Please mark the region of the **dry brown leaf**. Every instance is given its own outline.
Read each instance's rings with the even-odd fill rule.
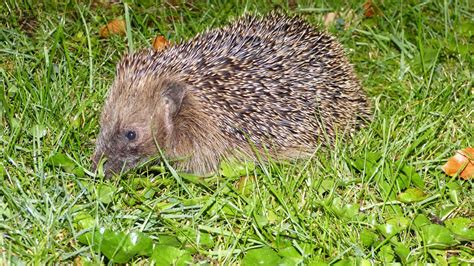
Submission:
[[[328,12],[330,13],[325,14],[323,18],[323,22],[326,27],[327,27],[334,23],[334,22],[337,17],[337,13],[333,12]]]
[[[112,35],[124,35],[126,31],[125,21],[121,19],[113,19],[106,25],[100,28],[99,33],[99,35],[103,38],[107,38]]]
[[[163,36],[156,36],[153,41],[152,46],[154,50],[158,51],[162,51],[167,48],[170,44],[168,40]]]
[[[77,256],[74,260],[73,265],[76,266],[80,266],[84,265],[82,261],[82,258],[79,256]]]
[[[364,12],[364,16],[369,18],[374,16],[376,11],[374,6],[372,2],[372,0],[367,0],[363,5]]]
[[[461,171],[459,175],[462,178],[466,180],[474,177],[474,148],[469,147],[462,150],[458,150],[454,156],[448,159],[447,163],[442,167],[443,171],[449,176],[453,176]]]
[[[288,3],[288,8],[293,10],[294,9],[298,6],[297,0],[289,0]]]

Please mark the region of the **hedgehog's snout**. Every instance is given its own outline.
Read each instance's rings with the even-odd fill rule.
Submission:
[[[122,158],[117,154],[105,152],[97,149],[94,153],[92,160],[92,170],[96,173],[100,165],[106,178],[110,178],[111,176],[123,173],[130,169],[135,167],[140,161],[140,156],[131,156],[126,158]]]
[[[96,148],[96,150],[93,155],[92,158],[92,168],[93,172],[97,172],[97,171],[100,165],[101,166],[104,174],[107,178],[109,178],[114,174],[118,174],[122,170],[124,163],[121,163],[121,160],[119,160],[113,156],[112,156],[101,149],[100,148]]]
[[[93,172],[97,172],[99,165],[102,165],[102,168],[104,173],[106,177],[110,177],[113,173],[112,168],[111,169],[112,162],[106,157],[104,152],[98,149],[97,148],[92,157],[92,170]]]

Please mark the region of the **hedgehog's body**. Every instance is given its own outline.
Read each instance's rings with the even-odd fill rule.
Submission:
[[[156,153],[158,145],[167,157],[173,159],[178,169],[201,174],[214,171],[223,158],[244,156],[253,159],[254,148],[276,158],[294,158],[310,152],[327,137],[332,140],[336,132],[351,131],[361,125],[361,121],[369,118],[370,113],[366,97],[359,84],[350,65],[345,58],[342,48],[331,36],[316,31],[300,19],[273,14],[262,18],[247,16],[228,26],[201,34],[184,43],[173,46],[162,52],[144,51],[124,57],[117,67],[117,76],[109,94],[103,113],[95,157],[95,163],[104,154],[109,160],[107,168],[118,172],[123,165],[129,167]]]

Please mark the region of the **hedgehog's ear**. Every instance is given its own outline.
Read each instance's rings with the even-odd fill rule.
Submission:
[[[173,118],[179,111],[183,102],[184,97],[185,95],[186,89],[184,84],[179,82],[171,81],[172,82],[167,82],[164,87],[162,95],[164,101],[164,105],[166,109],[167,113],[170,117],[168,118]]]

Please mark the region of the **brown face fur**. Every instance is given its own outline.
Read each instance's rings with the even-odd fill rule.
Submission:
[[[123,170],[130,168],[149,157],[158,153],[158,148],[167,149],[173,134],[174,121],[181,108],[185,95],[186,89],[184,84],[170,80],[153,77],[140,77],[130,78],[125,75],[118,75],[111,88],[102,113],[100,125],[101,129],[96,144],[96,149],[93,156],[94,167],[98,165],[99,161],[103,158],[107,159],[104,165],[104,170],[107,176],[113,173],[119,173]]]

